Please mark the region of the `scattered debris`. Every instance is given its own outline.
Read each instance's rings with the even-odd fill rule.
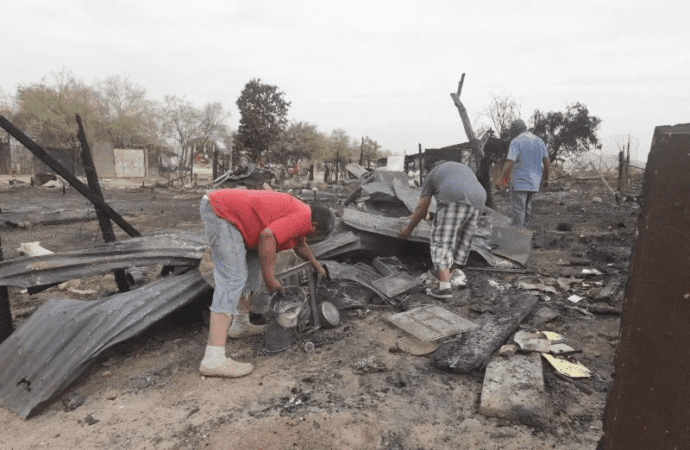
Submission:
[[[567,360],[546,353],[542,353],[542,355],[559,373],[572,378],[587,378],[591,377],[591,372],[586,367],[579,363],[574,363]]]
[[[477,324],[442,307],[437,305],[424,306],[393,315],[387,318],[394,325],[423,341],[431,341],[459,333],[478,328]]]
[[[408,291],[422,283],[422,281],[406,272],[399,272],[370,282],[372,286],[379,290],[388,297],[391,298]]]
[[[356,362],[352,366],[354,371],[358,373],[362,373],[383,372],[387,370],[387,366],[378,360],[376,356],[371,356]]]
[[[521,350],[531,352],[549,353],[551,350],[551,345],[550,340],[540,333],[530,333],[523,331],[518,331],[513,338],[513,341],[519,345]]]
[[[397,340],[397,345],[399,349],[407,353],[418,356],[428,354],[434,352],[438,347],[437,343],[433,341],[424,341],[415,337],[411,336],[406,336]]]
[[[567,298],[568,300],[574,303],[578,303],[580,301],[584,299],[585,298],[578,295],[574,294]]]
[[[465,373],[484,367],[494,353],[518,327],[527,316],[532,312],[538,301],[538,297],[524,292],[502,292],[493,302],[491,310],[484,313],[477,321],[478,327],[464,333],[458,337],[440,345],[438,350],[433,355],[433,365],[438,368],[451,370],[456,372]]]
[[[41,246],[39,241],[35,242],[21,243],[17,251],[21,255],[25,255],[31,257],[43,256],[44,255],[52,254],[55,253]]]
[[[519,349],[518,345],[512,344],[506,344],[508,345],[503,345],[499,350],[499,355],[503,357],[510,357],[516,354]]]
[[[479,413],[486,416],[521,422],[527,425],[538,427],[544,426],[548,421],[549,412],[545,398],[545,390],[541,360],[537,353],[523,355],[516,355],[510,358],[494,358],[487,364],[481,395]]]

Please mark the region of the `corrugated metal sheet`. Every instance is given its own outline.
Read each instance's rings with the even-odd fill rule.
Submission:
[[[204,234],[197,235],[189,233],[163,233],[128,239],[85,249],[34,257],[27,257],[0,262],[0,286],[10,286],[25,288],[65,281],[71,279],[108,273],[118,269],[126,269],[131,267],[161,264],[171,266],[197,266],[207,242]]]
[[[144,154],[145,150],[141,149],[114,149],[115,171],[116,177],[129,178],[142,178],[146,176],[146,167],[145,163],[146,159]]]
[[[197,271],[193,270],[183,275],[166,278],[133,291],[120,294],[98,301],[80,301],[68,299],[54,298],[45,303],[0,346],[0,405],[24,418],[28,417],[36,408],[62,391],[79,376],[93,359],[108,348],[140,333],[150,325],[191,301],[210,288]]]

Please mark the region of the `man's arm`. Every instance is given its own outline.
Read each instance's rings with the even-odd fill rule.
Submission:
[[[275,237],[270,229],[266,228],[259,234],[258,251],[263,278],[268,288],[271,293],[282,290],[282,286],[278,280],[275,277],[274,271],[276,259],[276,249],[277,245]]]
[[[544,189],[548,188],[549,173],[550,161],[548,157],[545,157],[542,159],[544,168],[543,167],[542,186]]]
[[[500,177],[496,184],[496,188],[500,190],[502,188],[506,187],[509,181],[510,176],[512,168],[514,161],[512,160],[505,160],[504,167]]]
[[[299,242],[299,243],[294,249],[295,252],[302,260],[310,262],[315,271],[325,277],[326,275],[325,270],[314,256],[306,242],[306,237],[303,237]]]
[[[412,217],[411,217],[410,221],[406,227],[404,227],[399,236],[400,239],[405,240],[409,238],[415,228],[419,223],[426,215],[428,211],[429,207],[431,203],[431,197],[421,197],[419,202]]]

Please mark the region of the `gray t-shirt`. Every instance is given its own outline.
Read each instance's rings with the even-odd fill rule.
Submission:
[[[542,139],[535,135],[526,131],[511,141],[508,154],[506,159],[515,161],[512,176],[512,186],[514,191],[538,191],[542,177],[542,159],[548,157],[546,147]]]
[[[455,162],[444,162],[444,163],[434,166],[424,179],[421,196],[426,197],[434,196],[438,204],[439,208],[450,203],[460,202],[480,208],[484,207],[486,200],[486,191],[479,182],[473,172],[467,165]]]

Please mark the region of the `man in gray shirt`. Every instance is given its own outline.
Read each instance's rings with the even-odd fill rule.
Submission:
[[[486,192],[472,171],[467,165],[455,162],[447,162],[442,160],[435,163],[423,182],[421,198],[409,223],[400,233],[400,239],[408,239],[414,229],[427,214],[432,196],[436,199],[437,209],[430,238],[430,246],[431,258],[440,281],[439,287],[431,290],[428,295],[441,299],[452,298],[450,275],[453,264],[463,265],[466,263],[473,237],[477,219],[486,202]]]

